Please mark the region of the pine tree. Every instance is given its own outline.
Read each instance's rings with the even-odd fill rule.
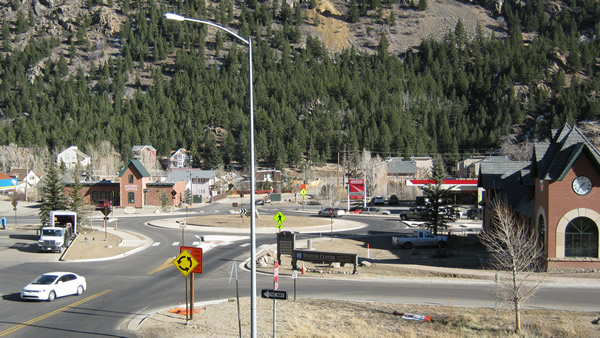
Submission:
[[[445,204],[451,188],[443,188],[442,186],[445,175],[445,171],[442,158],[439,156],[434,160],[434,165],[428,179],[433,181],[433,183],[427,186],[422,188],[424,194],[426,198],[426,206],[428,209],[428,214],[426,218],[427,227],[432,230],[436,237],[439,229],[447,228],[447,221],[440,212]]]
[[[49,212],[55,210],[65,210],[67,206],[64,195],[64,186],[60,180],[57,167],[54,161],[50,161],[48,168],[48,172],[44,179],[45,190],[42,204],[39,211],[40,220],[43,225],[47,224],[49,220]]]

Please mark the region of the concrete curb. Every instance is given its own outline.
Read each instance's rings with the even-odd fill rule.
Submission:
[[[62,255],[61,257],[61,261],[68,263],[94,262],[99,261],[106,261],[119,259],[139,252],[146,249],[152,245],[154,241],[145,235],[129,231],[130,232],[136,235],[144,237],[145,241],[145,244],[123,253],[114,256],[108,257],[88,259],[72,260],[66,261],[62,260]]]

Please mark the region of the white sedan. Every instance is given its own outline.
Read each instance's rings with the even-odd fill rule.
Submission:
[[[70,295],[81,295],[87,287],[86,281],[85,277],[69,272],[50,272],[41,275],[35,279],[21,290],[21,299],[28,299],[53,301],[55,298]]]

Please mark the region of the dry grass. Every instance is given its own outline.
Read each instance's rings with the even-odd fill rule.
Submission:
[[[367,302],[350,302],[330,300],[290,299],[277,302],[277,335],[283,337],[365,337],[369,336],[384,337],[498,337],[517,336],[512,333],[513,314],[510,310],[500,309],[410,305]],[[147,319],[143,324],[138,333],[145,337],[207,337],[211,336],[228,337],[238,336],[237,305],[233,299],[224,303],[213,305],[205,305],[189,326],[185,326],[184,317],[163,311]],[[598,321],[599,313],[587,313],[541,310],[524,310],[523,315],[523,336],[585,337],[599,336]],[[257,333],[261,336],[271,336],[273,328],[273,301],[260,298],[257,301]],[[248,335],[250,328],[250,298],[242,298],[241,303],[242,331],[244,336]],[[432,316],[432,322],[418,322],[403,319],[393,312],[413,313]]]
[[[118,246],[122,239],[115,235],[101,231],[92,231],[80,234],[76,240],[71,246],[67,252],[63,257],[65,261],[85,259],[94,259],[115,256],[126,252],[133,249],[130,247],[120,247]]]

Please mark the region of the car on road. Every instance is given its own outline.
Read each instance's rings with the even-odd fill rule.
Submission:
[[[388,204],[391,205],[397,205],[399,204],[399,200],[397,196],[398,195],[392,195],[389,197]]]
[[[472,209],[468,209],[466,213],[466,217],[470,219],[481,219],[482,211],[482,209],[480,208],[470,208]]]
[[[341,217],[346,214],[344,209],[334,208],[326,208],[319,211],[318,214],[321,217]]]
[[[266,198],[264,199],[256,200],[255,204],[258,205],[262,205],[269,204],[271,203],[271,199],[270,198]]]
[[[111,208],[112,208],[112,202],[107,200],[99,200],[95,202],[96,208],[96,210],[102,210],[106,208],[106,207]]]
[[[85,277],[76,274],[71,272],[49,272],[39,276],[21,290],[20,297],[24,300],[30,299],[33,300],[46,300],[50,302],[56,298],[71,295],[80,295],[86,290],[87,286]]]
[[[422,220],[426,219],[429,211],[426,207],[410,207],[409,210],[401,212],[400,215],[400,219],[403,220]]]
[[[385,199],[381,196],[376,196],[371,200],[371,204],[374,205],[384,205],[385,203]]]
[[[382,215],[390,215],[391,213],[391,211],[389,210],[383,209],[376,207],[366,207],[368,208],[363,208],[360,213],[363,214]]]
[[[354,214],[358,214],[362,211],[363,207],[363,205],[354,205],[356,206],[352,206],[349,211]]]

